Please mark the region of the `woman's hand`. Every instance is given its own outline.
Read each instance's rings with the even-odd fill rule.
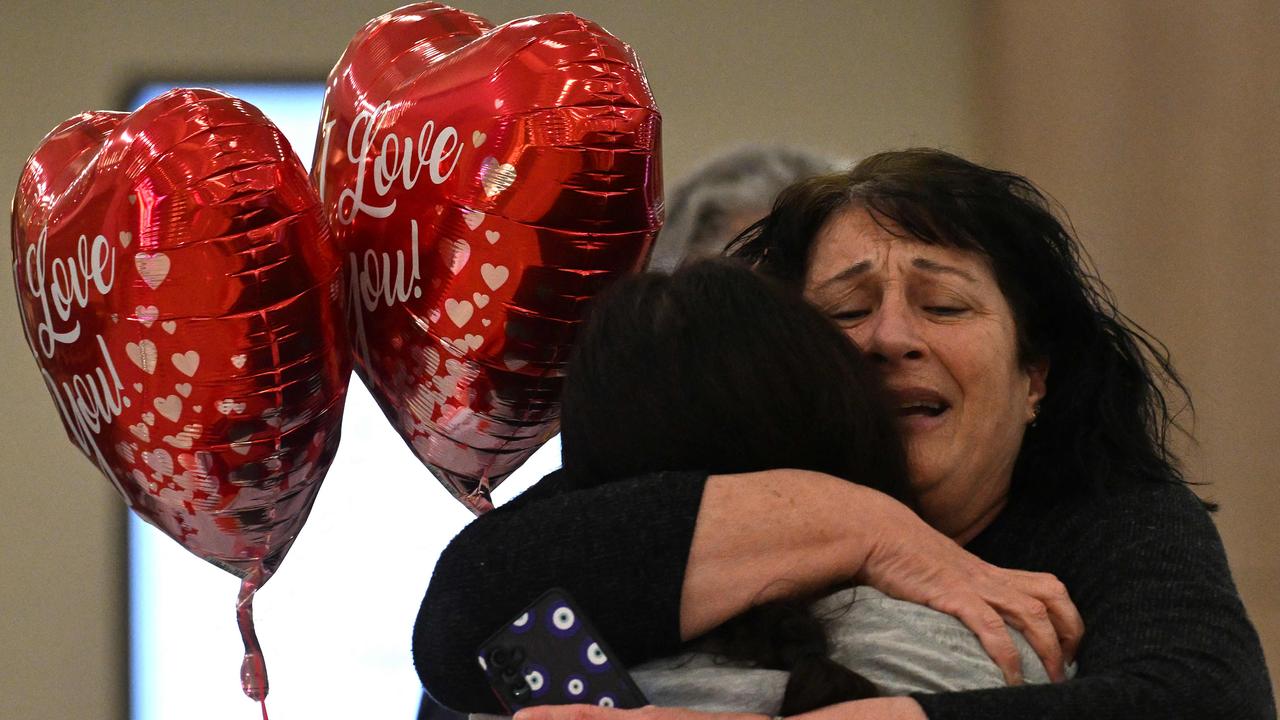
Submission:
[[[562,705],[558,706],[539,706],[525,709],[516,713],[514,720],[770,720],[769,716],[747,713],[710,713],[679,708],[648,706],[640,709],[626,710],[603,708],[592,705]],[[792,717],[804,720],[928,720],[919,704],[910,698],[896,697],[845,702]]]
[[[830,706],[794,716],[787,720],[927,720],[926,714],[916,701],[908,697],[889,697],[852,701]]]
[[[625,709],[606,708],[593,705],[579,704],[577,705],[548,705],[532,707],[520,710],[514,715],[513,720],[771,720],[765,715],[747,713],[716,713],[691,710],[685,708],[648,706],[638,709]]]
[[[1020,657],[1005,624],[1020,630],[1041,659],[1051,680],[1055,682],[1065,680],[1064,663],[1073,660],[1084,631],[1082,620],[1064,585],[1052,574],[1003,569],[982,561],[930,526],[905,507],[889,499],[889,506],[881,517],[883,531],[876,534],[856,579],[895,598],[918,603],[956,617],[975,633],[983,647],[1001,669],[1009,685],[1022,683]]]

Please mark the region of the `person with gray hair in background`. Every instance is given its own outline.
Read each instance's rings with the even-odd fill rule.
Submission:
[[[805,150],[775,146],[771,147],[745,147],[716,156],[696,169],[679,183],[668,196],[666,222],[656,241],[649,266],[650,270],[669,272],[693,260],[720,255],[729,242],[750,225],[767,214],[779,192],[796,181],[834,171],[844,163]]]

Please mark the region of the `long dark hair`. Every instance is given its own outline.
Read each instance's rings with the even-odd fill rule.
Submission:
[[[688,266],[670,275],[647,273],[622,280],[595,302],[567,370],[562,409],[562,456],[564,472],[572,485],[583,487],[665,470],[696,470],[724,474],[791,468],[822,472],[872,487],[911,505],[904,452],[874,369],[835,325],[795,293],[729,260],[708,260]],[[707,647],[725,656],[791,672],[782,713],[791,714],[877,694],[873,684],[830,659],[824,627],[799,602],[773,602],[759,606],[712,633]]]
[[[1176,414],[1191,405],[1189,394],[1171,364],[1166,347],[1118,310],[1107,288],[1093,272],[1081,247],[1044,194],[1028,180],[1013,173],[990,169],[936,149],[914,149],[873,154],[845,172],[804,180],[781,192],[771,213],[736,239],[728,251],[792,288],[803,287],[813,242],[819,231],[838,211],[863,208],[886,230],[927,243],[980,252],[991,260],[999,286],[1013,310],[1021,362],[1049,359],[1050,372],[1037,421],[1024,438],[1013,476],[1011,494],[1056,499],[1078,494],[1104,494],[1130,484],[1146,482],[1186,483],[1169,443]]]

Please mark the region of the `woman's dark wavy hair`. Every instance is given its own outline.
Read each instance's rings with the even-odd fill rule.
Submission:
[[[833,215],[851,208],[863,208],[887,231],[927,243],[978,252],[990,259],[999,285],[1015,316],[1019,356],[1024,363],[1048,358],[1050,371],[1037,422],[1026,434],[1014,472],[1012,494],[1057,498],[1078,494],[1104,494],[1130,484],[1146,482],[1186,483],[1169,443],[1176,413],[1191,406],[1190,396],[1170,362],[1167,348],[1117,309],[1108,289],[1093,272],[1079,243],[1055,214],[1049,200],[1030,181],[1013,173],[990,169],[936,149],[913,149],[872,154],[846,172],[816,177],[794,184],[779,195],[770,214],[749,228],[727,250],[792,288],[803,287],[814,238]],[[1172,410],[1167,392],[1181,404]]]
[[[585,487],[662,471],[693,470],[724,474],[791,468],[822,472],[877,489],[913,506],[902,445],[874,368],[836,326],[796,293],[731,260],[704,260],[667,275],[647,273],[622,280],[596,300],[567,369],[561,421],[563,470],[572,486]],[[792,672],[782,708],[787,715],[876,694],[873,684],[830,659],[824,627],[801,603],[775,602],[759,606],[711,634],[709,648],[725,656]]]

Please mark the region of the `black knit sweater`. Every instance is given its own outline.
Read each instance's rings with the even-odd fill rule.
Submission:
[[[1194,495],[1184,487],[1169,484],[1139,487],[1108,498],[1050,504],[1017,499],[966,548],[994,565],[1052,573],[1065,583],[1084,620],[1086,633],[1077,657],[1078,677],[1065,683],[915,696],[931,720],[1085,718],[1089,720],[1275,720],[1276,710],[1260,644],[1236,592],[1217,531]],[[445,706],[473,711],[500,710],[475,661],[475,649],[491,633],[551,585],[564,587],[576,598],[627,665],[679,651],[679,606],[684,572],[706,476],[697,474],[668,473],[584,490],[571,490],[560,475],[551,475],[515,501],[476,520],[451,542],[439,559],[413,634],[416,668],[428,691]]]

